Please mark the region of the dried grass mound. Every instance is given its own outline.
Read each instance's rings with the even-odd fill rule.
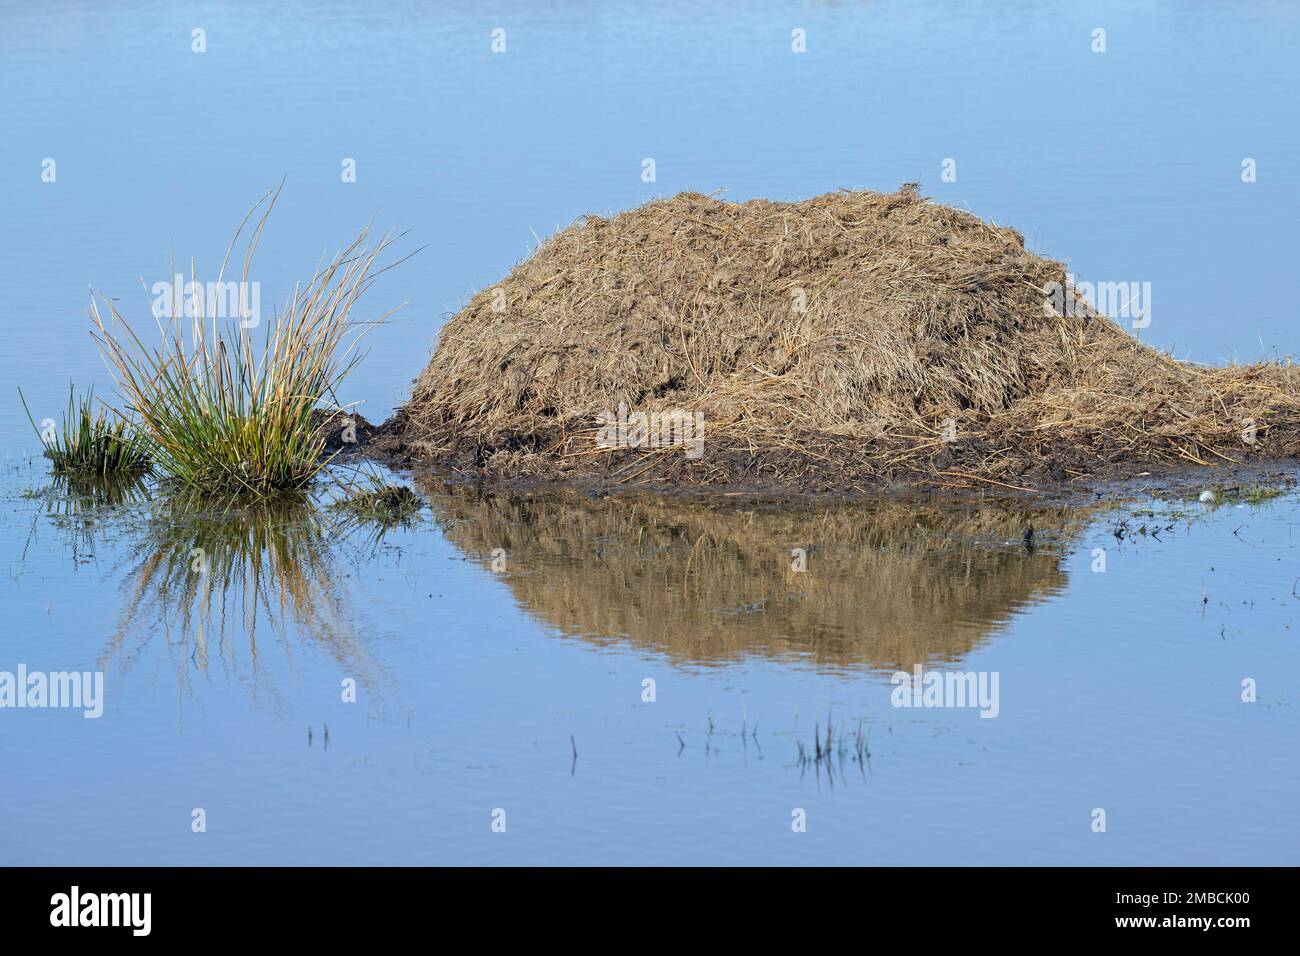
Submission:
[[[1027,252],[1019,232],[925,200],[909,185],[896,193],[839,192],[791,204],[757,200],[736,204],[688,192],[608,218],[588,216],[552,237],[499,284],[480,291],[446,326],[409,402],[387,426],[378,448],[411,460],[440,461],[467,473],[499,479],[596,479],[624,483],[769,487],[803,491],[850,490],[896,481],[963,486],[1101,477],[1165,466],[1292,456],[1300,446],[1300,385],[1289,363],[1215,369],[1188,365],[1141,344],[1111,320],[1085,307],[1061,315],[1044,305],[1067,280],[1063,264]],[[681,446],[602,447],[601,414],[633,412],[703,415],[703,453],[687,456]]]

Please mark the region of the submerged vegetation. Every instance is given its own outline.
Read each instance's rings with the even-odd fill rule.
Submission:
[[[1285,494],[1285,489],[1264,485],[1252,485],[1243,496],[1245,502],[1253,506],[1259,505]]]
[[[157,323],[161,338],[150,345],[105,297],[106,316],[92,300],[94,336],[117,381],[129,413],[149,439],[160,472],[190,487],[213,493],[246,492],[257,494],[302,489],[327,463],[324,438],[311,413],[322,403],[337,408],[336,390],[361,358],[357,343],[364,331],[350,318],[357,301],[381,272],[377,259],[395,239],[390,233],[369,246],[369,228],[317,270],[305,286],[296,286],[282,316],[264,326],[240,295],[238,316],[210,316],[203,296],[196,291],[183,302],[173,302]],[[238,236],[258,209],[263,209],[246,247],[240,289],[246,287],[257,243],[279,193],[278,187],[263,196],[241,223],[217,275],[220,287]],[[262,327],[261,342],[253,341]],[[198,287],[191,268],[191,284]]]
[[[385,526],[410,523],[423,507],[423,499],[407,486],[386,483],[379,479],[372,479],[369,484],[349,489],[345,497],[333,503],[330,507],[363,521],[372,521]]]
[[[78,399],[74,387],[70,385],[68,405],[61,427],[48,420],[44,431],[35,421],[20,388],[19,394],[28,418],[44,445],[44,455],[51,461],[55,475],[88,477],[117,478],[146,473],[151,468],[147,442],[125,422],[101,408],[94,408],[93,389]]]
[[[1214,507],[1245,504],[1252,506],[1258,506],[1288,493],[1289,487],[1285,485],[1253,483],[1248,485],[1232,484],[1227,485],[1219,484],[1213,485],[1200,495],[1200,502]]]

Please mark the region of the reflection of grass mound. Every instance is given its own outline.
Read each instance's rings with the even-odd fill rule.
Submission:
[[[508,554],[506,580],[523,607],[562,632],[591,640],[624,639],[683,661],[722,661],[750,654],[805,656],[823,665],[865,664],[888,669],[933,659],[956,660],[1023,605],[1059,589],[1066,579],[1059,567],[1059,542],[1088,520],[1084,510],[940,510],[893,504],[814,511],[729,509],[652,498],[588,500],[569,495],[520,498],[428,492],[434,514],[451,541],[487,564],[498,547]],[[794,547],[807,551],[807,571],[793,571]],[[1024,533],[1032,524],[1039,547],[1025,548]]]
[[[840,192],[789,205],[758,200],[736,205],[689,192],[606,219],[591,216],[552,237],[499,284],[481,291],[443,330],[435,353],[386,438],[389,450],[499,477],[655,479],[702,484],[757,483],[810,491],[903,479],[955,484],[1132,471],[1141,466],[1293,454],[1300,446],[1296,373],[1276,365],[1211,369],[1183,364],[1140,344],[1112,321],[1084,307],[1044,316],[1054,283],[1066,282],[1063,265],[1028,253],[1018,232],[924,200],[907,188],[895,194]],[[599,448],[595,417],[622,404],[641,412],[682,410],[706,416],[704,455],[695,461],[675,449]]]

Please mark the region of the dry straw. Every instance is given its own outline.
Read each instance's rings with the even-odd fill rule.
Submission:
[[[1027,252],[1021,234],[926,200],[908,186],[896,193],[840,192],[790,204],[758,200],[737,204],[687,192],[607,219],[591,215],[553,236],[498,284],[480,292],[447,324],[409,403],[387,427],[379,447],[408,459],[439,461],[488,478],[575,478],[722,486],[770,486],[803,491],[862,489],[885,482],[1019,488],[1037,482],[1129,474],[1150,468],[1291,456],[1300,448],[1300,403],[1295,369],[1279,363],[1213,368],[1186,364],[1140,343],[1112,320],[1085,307],[1065,316],[1044,313],[1054,285],[1067,283],[1064,265]],[[680,410],[705,414],[705,455],[694,461],[677,449],[607,449],[598,446],[596,416],[621,404],[646,412]]]

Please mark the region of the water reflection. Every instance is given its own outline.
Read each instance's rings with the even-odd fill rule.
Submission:
[[[280,671],[293,669],[298,644],[308,643],[327,654],[361,685],[374,688],[380,676],[355,623],[349,587],[341,578],[341,527],[304,495],[282,495],[250,502],[216,501],[193,495],[172,493],[158,496],[131,551],[125,584],[126,604],[118,626],[100,657],[100,665],[130,669],[157,640],[175,669],[180,688],[189,693],[193,677],[210,673],[215,658],[225,672],[253,686],[255,697]]]
[[[189,492],[144,478],[122,479],[55,477],[46,487],[25,496],[40,503],[19,560],[25,560],[41,526],[52,527],[76,566],[93,562],[103,568],[105,552],[118,556],[108,563],[122,579],[123,606],[113,632],[98,658],[98,666],[128,672],[150,653],[159,650],[172,666],[183,694],[191,694],[194,676],[221,672],[262,694],[295,666],[298,649],[307,644],[326,653],[343,672],[371,691],[380,689],[382,673],[367,651],[365,634],[355,615],[356,587],[346,573],[385,547],[385,539],[395,528],[411,528],[413,520],[361,520],[304,494],[286,494],[258,499],[223,499]]]
[[[861,665],[885,671],[962,658],[1018,611],[1065,588],[1061,558],[1068,543],[1093,515],[1089,509],[989,503],[965,505],[884,502],[826,507],[733,505],[647,496],[588,497],[574,493],[531,495],[489,494],[428,480],[421,487],[446,540],[489,571],[499,572],[521,606],[550,629],[599,645],[626,642],[688,664],[720,664],[752,655],[802,661],[827,669]],[[385,529],[340,522],[337,512],[301,495],[238,503],[139,489],[115,492],[117,502],[130,503],[124,610],[99,663],[129,671],[151,647],[163,650],[183,691],[217,667],[258,691],[292,668],[298,648],[305,644],[330,656],[340,670],[372,688],[381,678],[355,614],[361,575],[346,576],[343,565],[382,545]],[[66,499],[60,525],[76,540],[108,491],[96,497]]]
[[[26,560],[42,519],[53,525],[58,531],[75,565],[94,561],[99,534],[106,526],[105,521],[122,510],[148,504],[151,499],[150,482],[138,475],[114,476],[53,475],[49,484],[41,489],[26,493],[24,497],[42,502],[43,508],[33,516],[32,524],[19,557],[20,562]]]
[[[586,498],[575,494],[511,497],[426,487],[435,518],[451,542],[490,568],[494,549],[506,551],[504,577],[520,605],[559,632],[599,644],[622,641],[665,653],[679,663],[722,663],[752,654],[806,660],[823,667],[862,665],[888,670],[960,658],[1023,607],[1060,591],[1067,581],[1060,564],[1065,545],[1089,521],[1089,510],[989,504],[963,507],[886,502],[824,508],[729,507],[647,497]],[[797,547],[806,553],[806,572],[795,571]]]

